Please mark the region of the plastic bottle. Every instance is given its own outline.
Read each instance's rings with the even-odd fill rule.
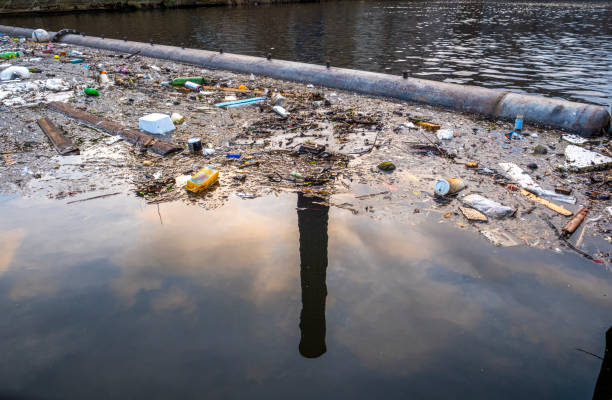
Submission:
[[[5,53],[0,53],[0,58],[4,58],[8,59],[11,58],[15,58],[20,57],[20,53],[18,52],[3,52]]]
[[[180,77],[172,80],[172,85],[177,86],[185,86],[186,82],[190,82],[201,85],[206,84],[210,81],[206,78],[202,77]]]
[[[91,96],[98,96],[100,95],[99,91],[93,88],[85,88],[84,91],[85,94]]]
[[[521,133],[523,125],[524,114],[518,114],[515,120],[515,124],[514,131],[517,133]]]
[[[288,110],[287,112],[283,107],[277,105],[273,107],[273,111],[275,112],[283,118],[287,118],[289,114]]]
[[[104,84],[108,84],[110,81],[110,80],[106,71],[102,71],[100,75],[100,83],[104,85]]]

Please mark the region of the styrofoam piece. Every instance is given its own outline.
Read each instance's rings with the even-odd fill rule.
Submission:
[[[454,134],[452,130],[448,129],[442,129],[437,131],[437,138],[440,140],[452,140],[454,136]]]
[[[592,151],[587,150],[579,146],[573,145],[568,145],[565,150],[566,161],[565,166],[568,170],[575,171],[583,171],[607,169],[612,167],[612,158]]]
[[[587,139],[580,136],[568,134],[566,135],[562,135],[563,140],[573,144],[583,144],[588,142],[588,140]]]
[[[174,131],[175,127],[171,119],[168,115],[157,113],[153,113],[139,118],[139,129],[145,132],[152,134],[166,134]]]

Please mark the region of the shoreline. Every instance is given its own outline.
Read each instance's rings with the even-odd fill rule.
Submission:
[[[96,2],[94,6],[89,2],[77,0],[60,5],[56,3],[45,6],[30,7],[32,0],[19,0],[11,2],[11,8],[4,7],[0,8],[0,16],[42,16],[57,15],[80,14],[91,14],[109,12],[114,13],[118,13],[149,10],[163,10],[184,9],[210,7],[256,7],[270,5],[297,3],[318,3],[326,0],[258,0],[254,1],[250,0],[199,0],[183,1],[179,0],[143,1],[137,0],[124,2],[120,1]]]

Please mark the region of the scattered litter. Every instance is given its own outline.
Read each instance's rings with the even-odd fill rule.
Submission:
[[[464,189],[465,189],[466,185],[462,179],[456,178],[449,178],[445,179],[441,179],[435,182],[434,186],[434,190],[435,194],[442,197],[451,194],[455,194]]]
[[[413,118],[412,122],[416,123],[415,124],[424,128],[427,130],[432,131],[436,131],[440,129],[440,125],[424,121],[414,120]]]
[[[0,74],[0,80],[7,81],[17,79],[25,79],[30,78],[30,72],[28,68],[20,66],[12,66],[3,70]]]
[[[205,189],[217,181],[220,172],[216,170],[209,166],[202,169],[188,180],[186,184],[186,190],[196,193],[201,191]]]
[[[459,208],[465,218],[471,221],[483,222],[487,222],[488,220],[486,216],[480,212],[472,208],[464,207],[459,206]]]
[[[481,234],[490,241],[496,246],[507,247],[516,246],[520,244],[518,240],[514,239],[509,233],[504,231],[500,229],[495,229],[493,230],[480,230]]]
[[[550,190],[546,190],[542,188],[524,171],[514,163],[498,163],[501,168],[512,180],[531,193],[537,196],[547,197],[570,204],[575,204],[576,199]]]
[[[378,167],[379,169],[385,171],[392,171],[396,169],[396,168],[395,164],[391,161],[384,161],[380,163],[379,162]]]
[[[596,191],[588,191],[585,193],[587,197],[593,200],[609,200],[610,198],[611,197],[609,193],[600,192]]]
[[[439,140],[452,140],[454,136],[454,135],[452,130],[444,129],[440,129],[442,130],[438,130],[436,135]]]
[[[99,91],[93,88],[85,88],[84,91],[85,94],[89,96],[96,96],[96,97],[100,95]]]
[[[521,189],[517,190],[524,196],[527,197],[535,202],[545,206],[550,209],[562,215],[567,216],[571,216],[572,212],[564,208],[539,197],[535,194],[525,189]]]
[[[62,131],[56,126],[47,118],[42,118],[37,121],[38,124],[43,131],[52,143],[55,148],[58,152],[62,156],[79,154],[79,149],[70,140],[66,138]]]
[[[183,116],[180,114],[176,113],[172,113],[170,118],[173,124],[178,125],[182,124],[185,120],[184,116]]]
[[[50,36],[49,34],[46,30],[38,28],[40,29],[35,29],[32,33],[32,39],[37,42],[41,42],[41,43],[50,41]]]
[[[544,155],[548,153],[548,149],[544,146],[540,144],[539,144],[535,146],[533,150],[535,154],[537,154]]]
[[[572,189],[570,188],[557,186],[554,190],[558,193],[561,194],[565,195],[569,195],[572,193]]]
[[[194,154],[198,153],[202,151],[202,145],[201,138],[199,137],[195,137],[188,139],[187,144],[188,142],[188,147],[190,154]]]
[[[217,107],[235,108],[250,105],[262,102],[266,100],[266,97],[259,97],[241,100],[235,100],[235,95],[234,97],[233,95],[234,99],[229,101],[227,101],[220,103],[215,104],[216,108]],[[229,95],[224,99],[228,100]]]
[[[566,135],[562,135],[562,140],[574,144],[583,144],[588,142],[588,139],[575,135],[567,134]]]
[[[289,114],[283,107],[277,105],[273,107],[273,111],[275,112],[283,118],[287,118]]]
[[[515,210],[509,207],[502,205],[501,204],[477,194],[471,194],[462,198],[461,201],[465,204],[470,206],[485,214],[490,217],[500,219],[514,214]]]
[[[568,237],[580,226],[589,210],[585,207],[582,207],[562,228],[562,234],[566,237]]]
[[[105,144],[110,146],[111,145],[122,140],[124,140],[119,136],[112,136],[110,137],[105,139],[104,142]]]

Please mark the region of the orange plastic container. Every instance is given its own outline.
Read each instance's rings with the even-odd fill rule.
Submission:
[[[199,171],[188,180],[186,184],[186,189],[192,192],[196,193],[201,191],[205,189],[211,185],[217,180],[220,172],[216,170],[209,166],[204,168]]]

